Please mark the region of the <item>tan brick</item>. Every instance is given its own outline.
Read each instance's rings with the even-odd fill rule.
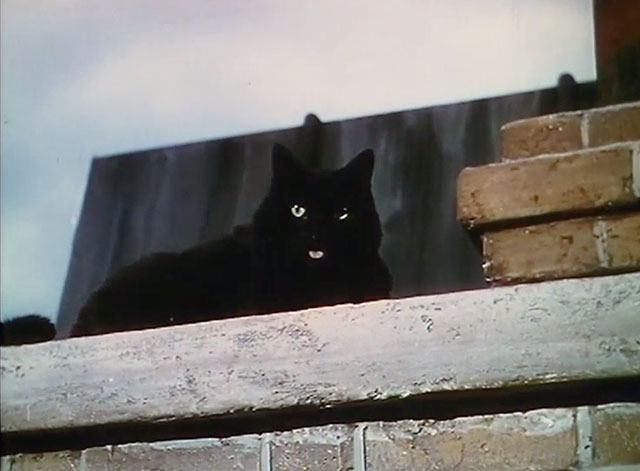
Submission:
[[[566,469],[576,462],[576,431],[573,411],[569,409],[558,409],[465,418],[436,422],[412,421],[373,424],[366,430],[366,459],[368,471],[455,470],[459,471],[472,470],[541,470]]]
[[[348,426],[333,425],[331,426],[302,429],[277,434],[273,437],[272,446],[272,469],[280,471],[345,471],[353,469],[353,433],[354,427]]]
[[[559,156],[535,158],[463,169],[458,179],[458,218],[464,223],[471,226],[500,221],[572,211],[626,205],[640,201],[633,193],[632,150],[630,146],[624,145],[613,148],[583,151]]]
[[[215,469],[216,471],[259,470],[260,440],[259,436],[244,436],[225,439],[202,439],[171,441],[151,443],[138,443],[91,448],[83,451],[68,451],[38,454],[22,454],[5,457],[2,462],[2,471],[69,471],[73,470],[92,471],[137,471],[141,470],[168,471],[193,471],[207,469]]]
[[[594,465],[640,464],[640,404],[614,404],[610,405],[599,406],[592,408],[592,440],[594,452]]]
[[[101,447],[96,447],[83,450],[80,460],[80,467],[81,471],[111,471],[110,465],[111,457],[113,450],[113,446],[103,446]]]
[[[613,219],[607,226],[608,231],[607,236],[607,243],[608,253],[610,258],[609,262],[611,267],[619,267],[633,269],[640,268],[640,213],[636,213],[626,216]]]
[[[590,111],[587,115],[589,147],[593,147],[620,142],[640,140],[640,102]]]
[[[509,123],[501,127],[501,155],[503,160],[511,160],[536,156],[543,154],[557,153],[578,150],[583,147],[581,128],[582,113],[562,113],[553,115],[542,116]]]
[[[214,469],[218,471],[259,470],[259,457],[260,443],[258,437],[251,436],[226,439],[208,439],[186,440],[152,443],[141,443],[113,446],[110,462],[109,471],[135,471],[143,469],[152,469],[156,471],[171,471],[175,470],[188,471],[193,471],[205,469]]]
[[[640,270],[640,211],[616,216],[576,219],[532,225],[517,228],[485,233],[482,237],[485,276],[490,281],[501,283],[552,279],[635,270]]]
[[[80,451],[62,451],[60,452],[39,453],[31,454],[20,454],[6,457],[6,462],[3,458],[2,466],[2,470],[9,469],[12,471],[76,471],[79,465],[80,455]],[[5,462],[9,464],[9,467],[5,464]]]

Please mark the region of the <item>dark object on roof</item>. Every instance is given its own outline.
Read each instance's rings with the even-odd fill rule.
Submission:
[[[29,344],[43,342],[51,340],[56,336],[56,328],[50,320],[42,316],[35,314],[19,317],[0,323],[1,343],[2,346]]]

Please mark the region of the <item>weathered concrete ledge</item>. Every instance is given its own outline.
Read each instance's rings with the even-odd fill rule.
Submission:
[[[1,429],[3,433],[55,430],[128,422],[156,422],[224,415],[239,411],[271,410],[303,405],[327,406],[365,400],[391,399],[439,391],[479,389],[600,378],[613,378],[640,374],[640,273],[615,276],[561,281],[332,307],[150,330],[2,348],[1,361]]]

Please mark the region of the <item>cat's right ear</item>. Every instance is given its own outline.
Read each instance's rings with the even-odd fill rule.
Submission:
[[[292,178],[299,175],[303,172],[302,168],[288,148],[281,144],[275,143],[272,150],[272,171],[274,179],[283,179]]]

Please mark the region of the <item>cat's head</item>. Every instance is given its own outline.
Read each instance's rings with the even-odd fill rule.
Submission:
[[[314,172],[303,167],[285,146],[275,143],[272,153],[272,180],[269,192],[254,217],[254,226],[258,234],[280,245],[289,261],[308,267],[347,266],[355,260],[361,260],[376,255],[381,241],[381,227],[371,191],[371,183],[374,161],[373,150],[364,150],[356,156],[345,166],[337,170]]]

